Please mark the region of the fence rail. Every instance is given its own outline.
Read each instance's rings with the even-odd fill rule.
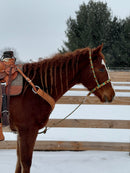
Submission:
[[[81,128],[112,128],[117,129],[115,128],[120,129],[130,129],[130,120],[105,120],[89,119],[67,119],[63,121],[60,120],[62,119],[50,119],[47,125],[49,127],[64,127]],[[86,116],[87,118],[87,115]]]
[[[36,143],[34,149],[35,150],[50,150],[54,151],[69,150],[75,151],[92,150],[98,150],[117,151],[130,151],[130,143],[116,142],[102,142],[74,141],[36,141]],[[120,129],[130,129],[130,120],[106,120],[86,119],[67,119],[65,120],[60,123],[57,123],[62,120],[60,119],[50,119],[47,125],[49,127],[54,127],[79,128],[101,128]],[[0,149],[16,149],[16,141],[3,141],[1,142],[0,143]],[[10,130],[6,128],[3,130],[7,132]]]
[[[130,143],[120,142],[104,142],[78,141],[54,141],[48,140],[50,141],[36,141],[35,147],[34,150],[51,150],[53,151],[58,150],[56,151],[65,150],[73,150],[77,151],[90,150],[97,150],[118,151],[129,151],[130,153]],[[63,121],[59,124],[57,123],[61,120],[59,119],[50,119],[47,125],[49,127],[53,127],[80,128],[95,128],[124,129],[130,129],[130,120],[114,120],[94,119],[67,119]],[[115,72],[111,71],[110,74],[112,81],[130,82],[130,72]],[[80,103],[83,99],[85,97],[81,96],[64,96],[56,103],[61,104],[76,104]],[[110,104],[121,105],[130,105],[130,97],[118,97]],[[4,141],[0,142],[0,149],[15,149],[16,147],[16,141]],[[101,104],[100,100],[96,97],[92,96],[94,97],[90,97],[86,100],[85,104]],[[116,92],[130,92],[130,90],[124,90],[126,89],[121,90],[117,89]],[[72,90],[82,91],[85,89],[73,89]],[[4,128],[4,131],[6,132],[10,131],[6,128]],[[118,84],[116,85],[121,85],[122,87],[122,84]],[[130,84],[126,85],[130,86]]]
[[[130,71],[126,72],[127,71],[109,71],[110,77],[112,81],[116,82],[120,81],[121,82],[130,82]]]
[[[39,151],[76,151],[93,150],[111,151],[130,151],[130,145],[129,143],[125,143],[109,142],[87,142],[69,141],[36,141],[36,143],[34,149],[34,150]],[[0,149],[16,149],[16,141],[3,141],[1,142],[0,143]]]
[[[103,104],[107,105],[105,104],[110,105],[130,105],[130,97],[114,97],[116,98],[112,101],[114,102],[108,103],[101,103],[101,101],[95,96],[91,97],[89,96],[84,103],[85,104]],[[85,97],[86,96],[63,96],[58,100],[57,104],[80,104]]]

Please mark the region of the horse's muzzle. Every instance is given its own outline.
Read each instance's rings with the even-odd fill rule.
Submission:
[[[114,98],[114,96],[113,96],[110,98],[109,98],[106,96],[104,96],[103,102],[112,102]]]
[[[113,92],[110,94],[104,94],[104,95],[101,100],[103,102],[112,102],[114,98],[115,94],[114,89]]]

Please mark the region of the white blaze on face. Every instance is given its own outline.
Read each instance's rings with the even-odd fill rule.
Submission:
[[[110,78],[110,74],[109,76],[108,70],[106,66],[105,62],[102,58],[102,60],[101,64],[104,65],[108,75],[109,80]],[[114,91],[114,87],[112,83],[111,84]]]
[[[100,63],[106,67],[106,65],[104,59],[102,59],[102,63]]]
[[[107,67],[106,66],[104,59],[103,58],[101,64],[104,65],[108,75],[109,79],[110,79],[110,78]]]

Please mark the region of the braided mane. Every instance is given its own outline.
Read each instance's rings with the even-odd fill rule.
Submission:
[[[52,93],[52,89],[54,86],[56,95],[57,93],[57,89],[56,85],[57,85],[56,81],[58,73],[59,73],[60,79],[61,92],[63,92],[63,71],[65,72],[66,80],[66,89],[68,89],[68,77],[69,79],[68,73],[68,69],[71,65],[71,71],[73,75],[74,76],[78,70],[79,56],[80,58],[81,50],[83,49],[81,49],[76,50],[76,51],[63,54],[57,54],[55,55],[51,58],[45,59],[38,62],[24,64],[24,73],[33,81],[38,73],[40,77],[41,86],[42,84],[42,89],[44,89],[44,91],[51,95]],[[87,50],[89,49],[88,47]]]

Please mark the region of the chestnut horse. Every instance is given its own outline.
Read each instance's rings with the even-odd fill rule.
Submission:
[[[76,84],[80,83],[84,85],[90,91],[97,86],[97,80],[99,85],[109,80],[106,84],[93,91],[96,96],[103,102],[111,102],[115,94],[110,81],[105,64],[104,57],[102,53],[102,45],[94,49],[86,48],[76,50],[73,52],[62,54],[58,54],[51,58],[32,63],[27,63],[23,65],[23,70],[26,75],[33,81],[33,83],[41,88],[47,93],[56,101],[69,89]],[[44,128],[48,121],[49,116],[52,111],[51,105],[38,95],[32,92],[32,88],[25,79],[24,84],[23,90],[21,94],[15,97],[11,96],[10,101],[10,126],[12,130],[17,131],[18,135],[17,140],[17,163],[15,173],[30,173],[30,169],[32,160],[32,155],[34,146],[39,129]],[[90,50],[94,69],[92,71],[92,65],[89,59],[89,54]]]

